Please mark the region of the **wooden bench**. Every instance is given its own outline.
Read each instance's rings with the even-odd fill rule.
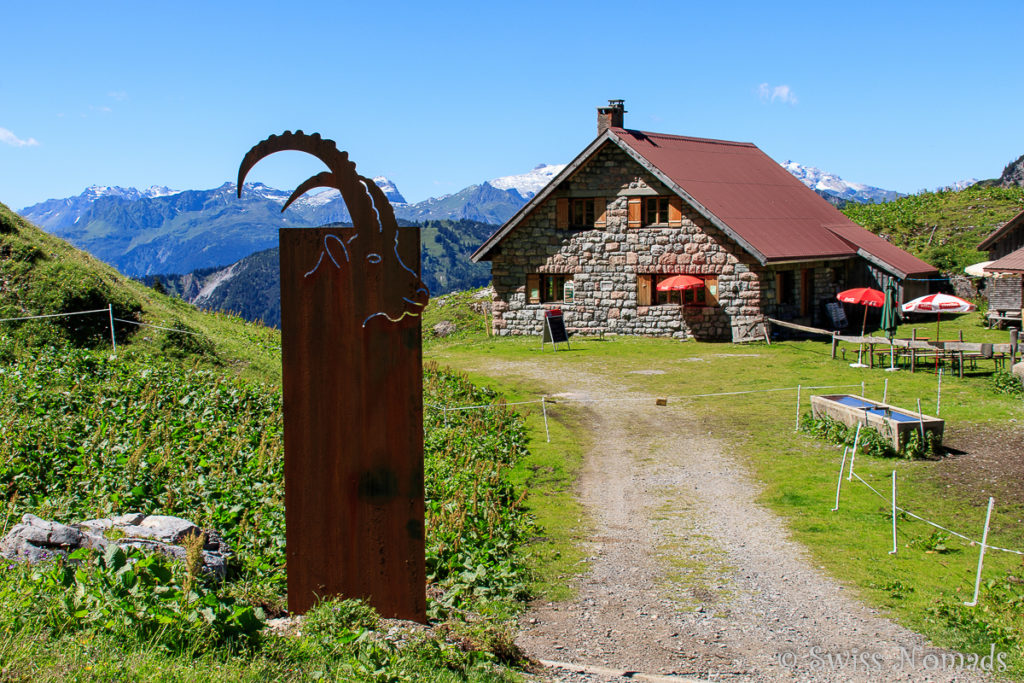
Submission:
[[[1022,317],[1020,312],[996,310],[987,312],[987,320],[989,328],[1003,329],[1005,323],[1015,323],[1019,327],[1022,322]]]

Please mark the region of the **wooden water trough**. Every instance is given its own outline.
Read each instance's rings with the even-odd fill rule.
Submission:
[[[941,444],[944,430],[944,419],[921,414],[859,396],[844,394],[811,396],[812,415],[816,418],[827,417],[841,422],[850,427],[860,424],[875,431],[889,439],[894,449],[898,451],[904,448],[911,433],[915,432],[932,434],[935,445]]]

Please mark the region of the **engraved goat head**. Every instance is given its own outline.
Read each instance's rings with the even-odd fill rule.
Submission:
[[[330,234],[325,237],[319,259],[305,276],[312,277],[322,268],[360,267],[370,281],[387,283],[382,289],[379,310],[358,311],[364,325],[373,318],[383,317],[394,323],[409,315],[419,315],[429,298],[429,291],[416,271],[404,263],[398,253],[399,232],[393,209],[383,192],[372,180],[357,174],[355,163],[349,160],[347,152],[338,150],[336,143],[317,134],[307,135],[300,130],[271,136],[254,146],[244,157],[239,168],[237,190],[240,198],[245,177],[260,160],[276,152],[289,150],[305,152],[321,160],[330,169],[310,177],[299,185],[282,207],[282,212],[297,199],[314,188],[327,187],[340,190],[356,230],[340,229],[338,235]],[[396,276],[404,279],[397,287],[392,281]]]

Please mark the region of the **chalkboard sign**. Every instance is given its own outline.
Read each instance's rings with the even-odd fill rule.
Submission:
[[[557,343],[562,342],[566,343],[568,349],[569,345],[568,333],[565,327],[563,315],[561,309],[552,309],[545,312],[543,329],[542,348],[546,342],[551,342],[555,350],[557,350]]]
[[[830,302],[826,304],[826,309],[831,320],[834,329],[846,329],[848,322],[845,312],[840,303],[836,302]]]

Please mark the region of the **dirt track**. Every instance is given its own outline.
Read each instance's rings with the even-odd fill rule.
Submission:
[[[520,645],[530,656],[549,664],[546,676],[563,681],[710,680],[765,681],[853,681],[988,680],[975,675],[922,664],[926,654],[942,655],[920,636],[897,625],[856,601],[839,583],[825,575],[789,537],[780,518],[756,502],[757,484],[725,447],[680,407],[654,408],[654,396],[624,393],[612,378],[577,371],[552,378],[550,368],[496,361],[473,369],[491,375],[515,374],[561,388],[563,398],[584,401],[615,396],[630,401],[576,403],[594,446],[586,456],[578,493],[598,529],[587,545],[591,570],[579,580],[577,598],[571,602],[534,605],[521,621]]]

